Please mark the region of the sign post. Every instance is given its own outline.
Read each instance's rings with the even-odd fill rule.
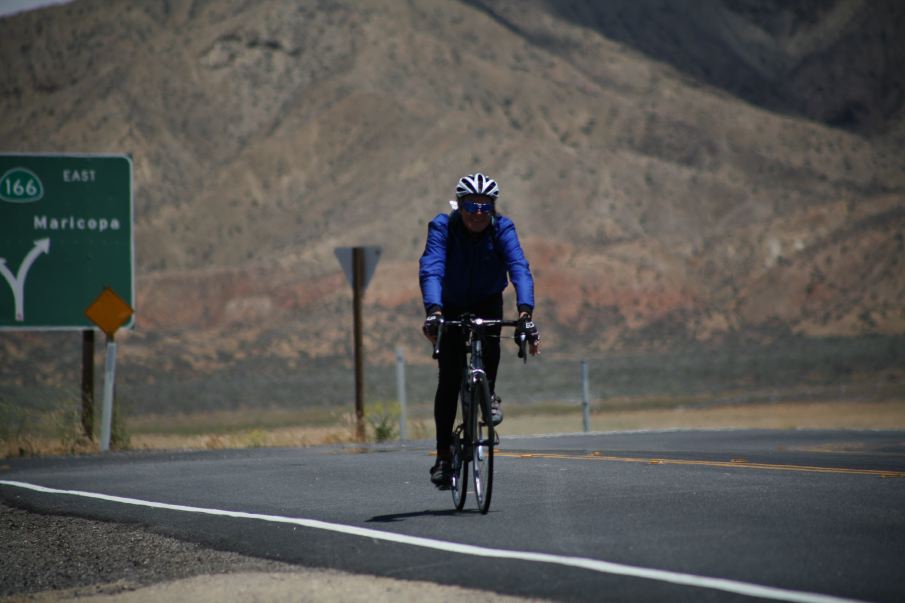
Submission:
[[[362,248],[357,247],[353,249],[353,304],[355,385],[356,438],[360,441],[364,441],[365,437],[363,394],[364,380],[362,350],[362,306],[364,271],[364,256]]]
[[[105,349],[105,365],[101,420],[101,429],[100,450],[103,452],[109,451],[110,447],[112,432],[112,419],[113,415],[115,372],[116,350],[116,344],[112,337],[108,337]]]
[[[85,309],[85,315],[93,322],[104,331],[107,337],[106,346],[104,384],[102,410],[101,438],[100,447],[101,451],[108,451],[110,447],[114,410],[114,394],[116,351],[115,334],[122,324],[130,319],[133,314],[132,308],[110,288],[105,288],[95,301]]]
[[[83,329],[82,362],[82,382],[81,393],[82,405],[81,420],[84,435],[93,441],[94,417],[94,367],[95,333],[93,329]]]
[[[364,364],[362,338],[362,301],[365,289],[374,273],[381,251],[380,247],[354,247],[352,248],[336,248],[335,253],[353,289],[353,329],[355,380],[355,398],[356,438],[360,441],[364,441],[365,437],[364,408],[363,396],[364,388]]]

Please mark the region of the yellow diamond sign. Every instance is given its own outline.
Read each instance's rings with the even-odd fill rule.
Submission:
[[[107,336],[112,338],[119,327],[131,318],[134,310],[108,286],[103,291],[85,311],[86,316],[100,328]]]

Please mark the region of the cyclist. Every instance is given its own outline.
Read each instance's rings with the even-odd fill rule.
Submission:
[[[450,201],[453,212],[438,215],[429,223],[426,245],[420,260],[419,277],[426,317],[422,331],[433,344],[436,340],[442,318],[455,320],[465,312],[482,318],[499,319],[503,317],[503,292],[510,278],[515,287],[519,320],[516,336],[525,333],[531,355],[539,354],[540,338],[532,317],[534,306],[534,282],[513,222],[495,211],[500,192],[497,182],[480,173],[463,176],[456,185],[456,201]],[[451,447],[462,375],[466,362],[466,343],[460,329],[450,329],[442,336],[439,360],[439,377],[434,406],[437,458],[430,471],[431,482],[441,488],[449,487],[451,478]],[[495,328],[485,343],[483,357],[491,394],[493,422],[499,424],[503,417],[499,398],[494,392],[500,356],[499,328]]]

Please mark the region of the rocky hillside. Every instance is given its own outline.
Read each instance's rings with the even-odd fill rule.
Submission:
[[[901,109],[905,83],[898,67],[905,59],[905,43],[901,35],[905,27],[905,6],[897,2],[868,2],[864,0],[800,0],[792,3],[781,0],[704,0],[693,5],[645,0],[620,0],[593,2],[586,0],[538,0],[534,3],[556,16],[631,47],[692,77],[761,107],[860,132],[882,135]],[[549,50],[575,56],[572,48],[559,44],[556,31],[541,31],[533,25],[539,12],[521,10],[525,3],[512,0],[474,0],[474,4],[505,23],[542,41],[546,33]]]
[[[903,10],[898,2],[710,0],[684,12],[652,2],[465,0],[258,2],[189,0],[137,2],[78,1],[0,20],[0,139],[7,151],[131,152],[134,156],[136,201],[137,325],[122,353],[151,380],[173,374],[212,375],[250,359],[277,359],[287,371],[303,370],[310,359],[348,355],[350,294],[332,252],[335,246],[376,243],[385,250],[367,295],[367,344],[373,357],[388,360],[395,343],[422,357],[417,264],[428,219],[445,210],[457,177],[481,169],[502,184],[501,210],[516,221],[537,279],[538,314],[550,354],[668,347],[676,343],[736,337],[897,335],[904,333],[905,101],[903,94]],[[1,370],[15,371],[52,352],[52,337],[8,334],[0,336]]]

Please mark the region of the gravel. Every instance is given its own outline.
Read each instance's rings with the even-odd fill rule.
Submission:
[[[0,503],[0,597],[113,583],[119,584],[111,590],[130,590],[155,583],[206,574],[218,574],[234,572],[276,572],[293,570],[296,566],[210,549],[157,534],[141,527],[62,516],[45,515],[28,512]]]
[[[0,503],[0,602],[155,603],[159,601],[191,601],[199,603],[219,603],[224,600],[248,602],[291,603],[419,603],[426,600],[436,603],[526,603],[540,600],[502,596],[496,593],[415,581],[408,581],[308,568],[220,551],[157,534],[145,528],[73,517],[32,513]]]

